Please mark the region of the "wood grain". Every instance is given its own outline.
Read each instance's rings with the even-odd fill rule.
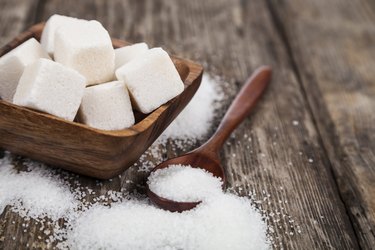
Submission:
[[[24,30],[33,24],[38,5],[38,0],[23,1],[25,0],[14,0],[16,1],[8,0],[2,0],[0,3],[1,12],[0,21],[0,47],[10,41]]]
[[[301,226],[301,234],[289,227],[289,218],[274,219],[270,223],[275,229],[274,237],[280,237],[279,247],[299,249],[312,248],[356,248],[357,244],[343,205],[338,195],[336,187],[329,168],[329,164],[320,143],[309,112],[294,73],[290,64],[289,58],[273,24],[266,5],[260,1],[243,2],[237,1],[109,1],[92,4],[84,2],[80,13],[74,1],[49,1],[45,7],[44,18],[55,12],[66,14],[73,13],[68,10],[74,7],[73,15],[89,18],[94,15],[108,28],[112,36],[123,37],[131,41],[145,41],[152,46],[163,46],[181,56],[194,59],[204,59],[209,66],[208,70],[216,69],[222,75],[237,82],[243,82],[256,67],[263,64],[271,64],[275,70],[274,79],[269,90],[252,117],[236,133],[236,139],[231,140],[232,145],[224,148],[222,162],[227,169],[229,185],[233,187],[237,185],[242,188],[244,193],[254,189],[260,197],[264,191],[271,194],[272,203],[263,205],[263,209],[270,211],[281,210],[282,206]],[[237,92],[240,86],[236,84],[230,92],[228,87],[228,94]],[[292,125],[292,120],[298,120],[301,124],[297,127]],[[253,139],[251,143],[244,137],[244,133]],[[288,205],[280,204],[279,200],[288,200]],[[175,156],[174,152],[168,151],[168,157]],[[314,159],[314,164],[307,163],[310,157]],[[122,15],[118,21],[113,17]],[[278,191],[281,185],[284,192]]]
[[[375,59],[375,9],[372,1],[306,1],[295,0],[283,2],[272,1],[272,6],[276,18],[281,21],[282,29],[294,60],[296,70],[319,129],[324,146],[327,151],[342,198],[346,206],[360,244],[363,249],[374,249],[375,245],[375,115]]]
[[[224,86],[226,95],[233,97],[249,74],[259,65],[270,64],[274,69],[274,77],[269,89],[252,116],[239,127],[221,152],[222,160],[227,172],[229,187],[245,195],[251,192],[259,202],[258,207],[269,215],[268,224],[272,226],[273,248],[278,249],[359,249],[357,236],[362,248],[371,249],[371,224],[368,219],[369,199],[364,200],[364,194],[371,194],[362,179],[357,179],[364,166],[374,166],[371,156],[373,145],[373,121],[368,110],[372,109],[374,75],[372,69],[372,35],[373,6],[370,2],[360,8],[358,2],[328,3],[324,1],[295,1],[289,4],[284,1],[275,1],[270,4],[263,1],[217,0],[201,1],[197,0],[187,1],[134,1],[130,0],[92,1],[42,1],[38,8],[40,15],[34,18],[39,21],[46,20],[53,12],[85,18],[95,18],[102,22],[113,36],[133,42],[145,41],[152,46],[162,46],[180,56],[206,63],[208,71],[222,75],[230,84]],[[38,232],[38,225],[31,221],[31,231],[23,233],[21,225],[24,221],[7,208],[0,218],[0,249],[26,248],[27,244],[46,249],[45,236]],[[95,180],[81,176],[72,181],[72,189],[79,183],[89,187],[101,194],[109,190],[132,190],[145,191],[142,187],[146,174],[137,171],[138,166],[134,166],[112,181],[103,182],[98,187]],[[171,142],[163,148],[169,150],[163,157],[172,157],[184,152],[174,150]],[[351,223],[357,210],[359,216],[355,234]],[[280,25],[285,25],[286,35],[280,32]],[[324,45],[328,50],[317,50],[318,44]],[[349,13],[349,18],[344,20],[341,13]],[[342,105],[348,100],[356,106]],[[26,20],[35,14],[24,13]],[[344,193],[353,195],[352,199],[345,198]],[[352,133],[348,137],[342,136],[347,132]],[[349,39],[353,36],[366,39]],[[291,40],[289,49],[285,42]],[[341,180],[338,189],[336,179]],[[337,41],[336,36],[346,39]],[[230,97],[223,109],[231,102]],[[358,7],[362,12],[355,14]],[[279,19],[275,18],[276,8]],[[0,32],[11,34],[9,30]],[[347,70],[356,74],[346,74]],[[338,86],[338,80],[344,84]],[[149,158],[155,162],[161,160]],[[96,196],[87,196],[90,200]]]

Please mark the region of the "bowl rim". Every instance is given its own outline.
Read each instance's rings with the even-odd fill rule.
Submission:
[[[124,137],[135,136],[145,131],[154,124],[157,120],[179,96],[179,95],[162,105],[150,113],[139,122],[128,128],[120,130],[104,130],[91,127],[82,123],[67,120],[50,114],[37,111],[8,102],[0,99],[0,105],[6,106],[9,108],[50,119],[64,123],[67,125],[97,133],[103,135],[117,137]],[[40,40],[39,36],[44,28],[45,22],[41,22],[32,26],[27,30],[23,32],[7,44],[0,48],[0,57],[9,52],[30,38],[34,38]],[[184,82],[184,91],[191,86],[193,82],[203,74],[203,66],[190,60],[171,55],[171,59],[184,63],[189,68],[189,72]],[[117,48],[132,44],[126,41],[114,38],[111,38],[113,46]]]

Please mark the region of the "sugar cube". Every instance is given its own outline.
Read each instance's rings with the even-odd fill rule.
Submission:
[[[124,81],[128,89],[133,102],[134,107],[142,113],[149,113],[158,107],[181,93],[184,89],[184,85],[177,70],[167,52],[160,48],[153,48],[143,53],[142,56],[135,58],[115,71],[117,78]]]
[[[112,81],[112,82],[86,87],[79,111],[79,119],[84,123],[92,127],[105,130],[120,130],[132,126],[135,121],[128,92],[123,82],[119,81]]]
[[[44,27],[41,37],[41,44],[44,49],[52,56],[54,52],[55,34],[56,31],[59,27],[64,26],[73,27],[76,23],[81,22],[87,22],[87,20],[77,19],[77,18],[54,14],[47,21]]]
[[[15,92],[20,78],[24,70],[25,66],[31,63],[40,58],[46,58],[51,59],[48,55],[43,49],[37,40],[33,38],[29,39],[17,47],[0,58],[0,96],[4,101],[12,102],[13,97]]]
[[[115,67],[116,69],[122,66],[131,60],[142,54],[144,52],[148,50],[148,45],[145,43],[138,43],[132,45],[126,46],[116,49],[115,50]]]
[[[66,119],[72,122],[79,108],[86,84],[85,83],[86,79],[82,75],[75,71],[51,60],[43,59],[38,59],[37,61],[25,67],[25,69],[20,79],[13,101],[14,104],[27,107],[54,115]]]
[[[73,26],[62,26],[56,30],[55,37],[55,50],[54,57],[57,62],[76,70],[87,78],[87,85],[89,85],[106,82],[111,80],[114,78],[115,56],[110,37],[108,33],[98,21],[89,21],[87,22],[81,22],[77,23]]]

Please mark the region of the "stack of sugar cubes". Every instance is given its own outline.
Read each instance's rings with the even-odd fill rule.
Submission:
[[[99,22],[79,19],[60,15],[53,15],[47,21],[41,37],[41,44],[33,37],[0,58],[0,97],[5,101],[54,115],[69,121],[77,120],[94,128],[106,130],[119,130],[132,126],[135,122],[133,108],[145,114],[149,113],[181,93],[185,88],[172,61],[167,52],[160,48],[149,49],[146,43],[141,43],[114,49],[108,33]]]

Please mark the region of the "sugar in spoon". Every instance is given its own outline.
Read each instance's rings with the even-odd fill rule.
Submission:
[[[164,161],[153,169],[152,172],[178,164],[201,168],[211,173],[216,177],[221,177],[224,189],[226,186],[226,177],[224,169],[220,163],[219,153],[221,148],[234,129],[243,121],[254,108],[270,81],[272,73],[270,66],[261,66],[250,76],[232,103],[225,115],[216,131],[210,139],[204,144],[198,148],[184,155]],[[174,212],[180,212],[191,209],[197,206],[201,202],[179,202],[158,196],[147,186],[147,195],[153,203],[166,210]]]

